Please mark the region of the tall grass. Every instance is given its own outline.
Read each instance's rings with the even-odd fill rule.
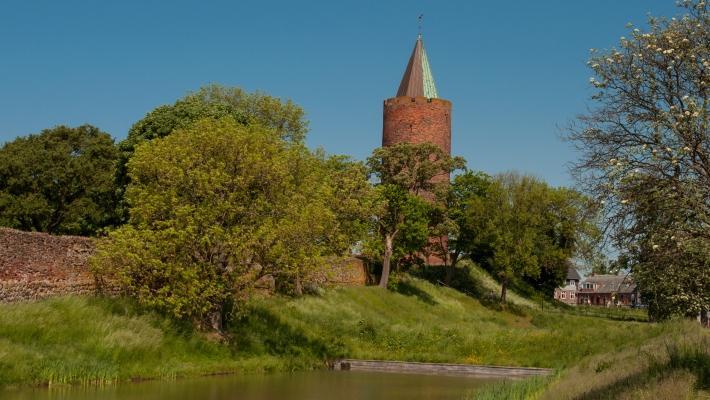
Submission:
[[[622,347],[640,346],[650,339],[685,329],[680,325],[614,321],[610,319],[548,312],[519,305],[514,309],[503,310],[471,293],[464,293],[417,278],[403,277],[390,292],[374,287],[335,289],[296,299],[275,297],[252,300],[227,327],[229,340],[224,343],[206,339],[203,335],[151,312],[139,309],[133,301],[125,299],[65,298],[25,303],[0,305],[0,386],[15,384],[58,384],[63,383],[100,384],[133,379],[162,378],[235,371],[282,371],[324,368],[327,360],[342,357],[354,358],[543,367],[565,369],[592,355],[613,352]]]
[[[552,307],[548,307],[547,311],[552,312],[563,312],[569,314],[597,317],[621,321],[631,321],[646,322],[649,320],[647,310],[645,309],[638,309],[619,307],[612,307],[608,308],[599,306],[589,306],[585,305],[571,306],[560,304],[556,304]]]
[[[680,340],[666,343],[666,349],[668,356],[668,362],[664,365],[662,363],[656,367],[662,370],[685,370],[695,375],[696,379],[696,385],[699,389],[706,390],[710,390],[710,335],[706,335],[696,340]]]
[[[502,381],[483,388],[475,393],[471,400],[525,400],[535,398],[541,394],[549,383],[551,378],[537,377],[530,378],[518,381]]]
[[[612,321],[607,319],[546,312],[522,307],[515,312],[503,311],[458,291],[413,278],[404,278],[393,291],[384,291],[377,288],[346,288],[329,291],[322,295],[293,299],[276,298],[252,302],[248,313],[230,329],[235,339],[235,350],[289,357],[305,355],[315,358],[343,357],[433,362],[449,362],[558,368],[566,367],[589,355],[607,352],[628,344],[638,344],[664,333],[670,327],[656,324]]]
[[[206,340],[185,327],[151,313],[143,312],[130,300],[69,297],[33,302],[0,305],[0,386],[15,384],[104,384],[122,380],[152,378],[168,378],[237,369],[242,366],[233,360],[228,346]]]
[[[669,398],[678,399],[695,398],[698,391],[710,389],[709,375],[710,367],[710,333],[691,322],[677,322],[665,324],[671,328],[662,336],[637,346],[630,345],[613,352],[597,355],[583,360],[573,367],[562,373],[560,379],[554,382],[540,398],[552,400],[579,399],[662,399]]]

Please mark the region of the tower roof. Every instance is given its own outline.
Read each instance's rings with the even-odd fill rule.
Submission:
[[[414,97],[421,96],[429,98],[438,98],[438,96],[433,77],[426,53],[423,44],[421,34],[417,39],[398,90],[397,97],[403,96]]]

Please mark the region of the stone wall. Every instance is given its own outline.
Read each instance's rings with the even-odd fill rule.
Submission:
[[[326,267],[316,273],[312,280],[315,285],[329,287],[336,286],[340,287],[351,286],[365,286],[368,282],[368,277],[366,264],[361,258],[355,257],[350,257],[342,260],[335,260],[328,263]]]
[[[56,295],[96,293],[96,282],[88,267],[88,259],[95,249],[91,238],[72,236],[53,236],[45,233],[27,232],[4,228],[0,228],[0,300],[5,302],[43,298]]]
[[[94,251],[93,239],[75,236],[55,236],[44,233],[26,232],[0,227],[0,302],[41,299],[52,296],[75,294],[97,294],[97,284],[88,264],[88,260]],[[363,261],[354,257],[345,260],[331,263],[313,278],[318,286],[364,286],[367,282],[367,272]],[[114,287],[102,287],[103,293],[115,293],[118,289]]]

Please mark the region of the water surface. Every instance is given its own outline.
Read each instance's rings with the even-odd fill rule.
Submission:
[[[496,380],[478,378],[388,373],[318,371],[281,375],[221,376],[171,381],[154,381],[132,384],[122,384],[103,388],[93,387],[83,388],[79,387],[39,388],[0,392],[0,397],[4,400],[87,400],[91,399],[112,400],[274,400],[381,400],[405,399],[410,400],[460,400],[475,392],[480,387]]]

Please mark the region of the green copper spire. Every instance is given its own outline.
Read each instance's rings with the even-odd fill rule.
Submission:
[[[418,37],[397,93],[397,97],[403,96],[414,97],[421,96],[429,98],[438,98],[438,95],[429,63],[428,58],[424,49],[421,33]]]

